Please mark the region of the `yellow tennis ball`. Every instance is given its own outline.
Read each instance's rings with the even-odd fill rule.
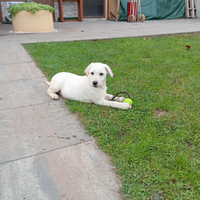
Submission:
[[[129,98],[126,98],[126,100],[125,98],[123,102],[130,103],[128,104],[133,105],[133,101]]]

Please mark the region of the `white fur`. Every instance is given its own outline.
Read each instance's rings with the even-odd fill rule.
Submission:
[[[107,89],[106,84],[106,76],[108,72],[112,78],[113,76],[112,71],[108,65],[101,63],[91,63],[84,71],[87,76],[79,76],[71,73],[63,72],[57,74],[52,78],[51,82],[45,81],[50,86],[47,91],[48,95],[53,99],[59,99],[58,93],[64,98],[71,100],[79,101],[84,102],[93,103],[105,106],[110,106],[122,109],[128,109],[132,107],[129,103],[123,103],[124,97],[116,97],[115,100],[117,101],[110,101],[114,96],[106,93]]]

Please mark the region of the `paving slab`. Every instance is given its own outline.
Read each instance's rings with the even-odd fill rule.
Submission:
[[[23,50],[22,51],[23,47],[20,45],[18,45],[18,49],[15,51],[13,50],[9,51],[6,46],[6,45],[3,44],[3,46],[1,43],[2,47],[0,51],[1,57],[0,61],[0,65],[5,64],[16,63],[31,62],[32,60],[30,56]],[[7,42],[6,44],[8,44]],[[10,48],[9,46],[8,48]]]
[[[47,78],[38,78],[36,79],[26,79],[2,82],[0,82],[1,83],[0,92],[0,99],[1,97],[0,104],[0,111],[3,110],[18,108],[28,106],[36,105],[38,104],[42,104],[46,102],[52,102],[51,98],[47,95],[46,91],[48,87],[47,86],[44,82]]]
[[[27,63],[7,64],[0,65],[0,83],[3,82],[8,81],[8,82],[16,80],[22,80],[40,78],[44,78],[44,74],[41,72],[39,68],[35,66],[35,63],[31,62]]]
[[[119,189],[119,184],[115,184],[117,183],[116,177],[110,166],[108,158],[99,150],[94,141],[90,142],[87,142],[70,147],[57,150],[23,159],[18,160],[1,165],[0,166],[0,199],[5,200],[69,200],[117,200],[121,198],[115,191]]]
[[[34,155],[43,153],[62,148],[94,139],[87,135],[84,130],[79,123],[74,115],[69,112],[66,106],[61,107],[59,101],[54,101],[52,102],[43,104],[39,104],[34,106],[27,106],[19,108],[9,109],[0,112],[0,125],[1,129],[0,140],[0,164],[14,160],[20,159]]]
[[[18,42],[13,42],[11,43],[2,43],[1,46],[0,51],[1,55],[3,53],[11,53],[15,52],[13,53],[20,52],[23,56],[27,55],[27,53],[23,46],[18,44],[20,43]]]

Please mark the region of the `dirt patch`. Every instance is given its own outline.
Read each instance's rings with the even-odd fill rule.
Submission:
[[[155,109],[157,110],[153,111],[153,115],[157,118],[165,117],[168,113],[166,111],[159,109]]]

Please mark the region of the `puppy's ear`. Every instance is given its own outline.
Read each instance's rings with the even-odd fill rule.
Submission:
[[[88,78],[89,74],[89,73],[93,63],[92,63],[89,65],[88,66],[85,70],[84,72]]]
[[[114,75],[110,67],[106,64],[105,63],[105,68],[108,73],[109,73],[112,78],[113,78]]]

